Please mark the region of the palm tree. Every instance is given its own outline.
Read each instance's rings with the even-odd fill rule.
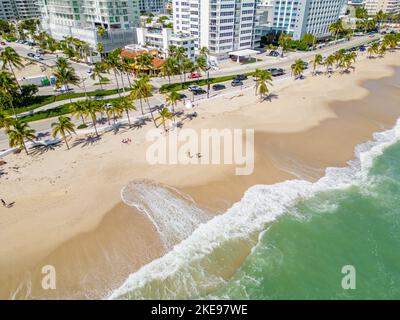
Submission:
[[[58,122],[53,123],[51,124],[53,137],[56,138],[59,133],[64,141],[65,141],[68,150],[70,149],[68,143],[66,136],[66,134],[76,133],[75,132],[74,127],[76,126],[72,123],[70,118],[65,116],[59,116],[58,118]]]
[[[161,119],[161,122],[163,125],[165,133],[167,130],[166,125],[166,121],[167,119],[171,120],[172,118],[172,116],[168,109],[169,108],[164,108],[160,111],[159,112],[159,116],[155,119],[157,120]]]
[[[379,48],[378,50],[378,54],[381,56],[379,57],[383,57],[385,54],[387,50],[387,48],[385,44],[383,43],[382,43]]]
[[[281,57],[283,57],[285,52],[287,48],[287,46],[292,37],[290,34],[288,34],[282,33],[279,37],[278,43],[279,45],[282,49],[281,53]]]
[[[120,71],[125,73],[128,80],[129,86],[132,90],[132,85],[131,80],[129,74],[132,74],[134,70],[133,65],[132,67],[131,60],[129,59],[124,57],[122,60],[120,68],[122,70]]]
[[[344,32],[344,28],[343,23],[341,19],[338,19],[336,22],[332,23],[329,27],[329,32],[330,32],[334,35],[335,39],[335,43],[337,40],[337,38],[340,33]]]
[[[7,66],[12,73],[15,79],[17,79],[15,75],[15,73],[13,67],[20,68],[23,66],[21,57],[19,55],[14,49],[10,47],[6,47],[0,54],[0,59],[2,62],[2,67],[3,71]],[[17,84],[20,89],[20,87],[18,81],[17,80]]]
[[[398,41],[397,36],[393,34],[390,34],[385,36],[383,41],[382,44],[383,44],[387,47],[392,48],[390,49],[395,49],[397,47],[397,43]],[[400,40],[400,37],[399,38]]]
[[[346,51],[343,49],[340,50],[334,53],[335,60],[336,64],[336,68],[338,68],[341,64],[345,55],[346,55]]]
[[[203,72],[207,70],[207,61],[205,57],[203,56],[198,56],[194,65],[194,69],[200,72],[200,71],[204,71]]]
[[[145,53],[141,55],[140,54],[137,58],[136,56],[135,63],[138,68],[140,74],[142,70],[149,70],[149,74],[151,72],[152,68],[152,64],[153,58],[150,54],[146,53]]]
[[[371,58],[373,54],[377,54],[379,51],[379,43],[376,42],[374,43],[369,47],[367,51],[369,55],[369,58]]]
[[[113,103],[113,104],[107,107],[106,112],[108,117],[113,117],[114,127],[115,131],[116,129],[116,118],[120,117],[122,112],[122,110],[118,103]]]
[[[154,118],[153,111],[151,108],[148,97],[151,95],[151,91],[153,90],[153,86],[150,83],[150,79],[149,77],[144,75],[139,80],[139,90],[141,93],[142,98],[146,101],[153,121],[154,125],[156,125],[155,119]]]
[[[56,65],[55,65],[57,69],[66,68],[71,68],[71,66],[67,59],[63,58],[64,57],[59,57],[56,61]]]
[[[5,97],[9,103],[13,111],[15,117],[17,118],[17,115],[14,107],[13,100],[16,91],[18,86],[17,87],[17,82],[16,80],[9,72],[5,71],[1,71],[0,74],[0,91]]]
[[[264,98],[269,92],[268,84],[272,86],[272,74],[268,71],[264,70],[256,69],[255,74],[255,76],[257,79],[255,86],[256,92],[261,95],[260,96],[260,103]]]
[[[205,47],[202,47],[199,51],[200,55],[205,56],[207,59],[208,53],[209,55],[209,50],[208,48],[204,46]]]
[[[173,91],[169,94],[166,94],[165,97],[166,102],[167,106],[172,106],[172,111],[174,118],[175,116],[175,107],[177,104],[181,99],[181,98],[180,94],[175,91]]]
[[[56,81],[56,87],[60,87],[64,86],[68,93],[69,91],[69,84],[78,85],[80,81],[80,78],[76,75],[75,70],[71,67],[69,63],[64,61],[65,59],[60,61],[60,59],[64,59],[62,58],[58,58],[56,64],[56,69],[53,73],[57,80]],[[70,101],[72,104],[72,101],[70,97]]]
[[[99,83],[101,88],[102,91],[103,89],[102,83],[104,78],[102,75],[102,74],[106,72],[106,68],[105,64],[101,62],[99,62],[95,63],[91,76],[90,74],[90,76],[94,81],[97,77],[99,79]]]
[[[85,120],[84,118],[87,114],[87,107],[85,103],[83,102],[75,102],[74,104],[70,106],[70,113],[77,118],[81,117],[82,123],[83,124],[85,124]]]
[[[184,78],[184,82],[186,82],[186,74],[187,72],[191,72],[194,68],[194,64],[190,59],[185,57],[182,62],[182,67]]]
[[[24,149],[27,155],[28,151],[26,147],[25,140],[32,141],[34,141],[36,138],[35,134],[35,130],[31,128],[30,127],[27,122],[22,122],[22,121],[18,119],[14,119],[12,123],[12,129],[10,126],[6,131],[6,132],[9,137],[9,143],[10,147],[17,147],[24,148]]]
[[[351,68],[355,68],[351,66],[356,60],[357,54],[354,52],[353,52],[346,54],[343,58],[341,63],[341,67],[344,68],[344,71],[348,71]]]
[[[0,111],[0,129],[2,128],[9,129],[12,124],[13,118],[9,117],[6,113],[1,110]]]
[[[142,115],[144,115],[143,106],[143,100],[145,97],[145,96],[142,90],[142,84],[141,79],[143,78],[138,78],[140,79],[135,80],[129,97],[133,100],[139,100],[140,104],[141,110]]]
[[[317,66],[323,64],[323,58],[321,54],[316,54],[313,61],[312,60],[313,64],[313,74],[315,74]]]
[[[305,65],[303,60],[301,59],[297,59],[293,65],[291,67],[292,72],[295,77],[302,75],[304,69],[304,65]]]
[[[86,115],[90,116],[92,121],[93,126],[95,130],[96,136],[99,137],[96,124],[97,122],[97,117],[96,113],[101,111],[101,108],[99,104],[96,101],[90,100],[85,101]]]
[[[177,47],[174,45],[170,45],[168,48],[168,56],[174,56],[176,55]]]
[[[121,96],[119,88],[119,84],[117,74],[119,74],[120,64],[120,58],[121,48],[116,48],[118,49],[114,49],[111,53],[110,52],[104,60],[106,68],[113,71],[116,82],[118,94]]]
[[[96,50],[100,55],[101,58],[104,51],[104,47],[103,43],[99,42],[98,42],[96,46]]]
[[[374,18],[374,19],[376,22],[386,20],[387,15],[381,10],[377,12]]]
[[[331,55],[328,56],[325,60],[325,64],[327,68],[327,73],[329,72],[329,68],[332,67],[335,62],[335,56],[331,54]]]
[[[106,30],[103,26],[99,26],[98,28],[97,26],[97,34],[101,37],[105,34]]]
[[[131,126],[131,123],[129,113],[130,110],[137,110],[134,104],[134,102],[125,97],[118,102],[118,104],[121,109],[122,110],[126,112],[127,117],[129,126]]]
[[[172,56],[170,56],[166,58],[165,62],[162,67],[162,69],[164,72],[168,77],[169,85],[171,82],[170,76],[175,74],[178,68],[178,66],[177,68],[178,62],[176,58]]]

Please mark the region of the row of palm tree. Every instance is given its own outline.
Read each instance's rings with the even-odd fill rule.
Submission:
[[[14,68],[18,69],[23,67],[22,59],[16,51],[12,48],[8,46],[3,50],[0,53],[1,70],[0,75],[0,92],[12,109],[15,117],[17,117],[13,101],[14,97],[13,95],[17,90],[21,91],[21,88],[16,77]]]
[[[200,49],[200,53],[195,62],[192,62],[186,55],[185,48],[172,45],[168,48],[168,55],[161,69],[161,75],[168,77],[169,83],[171,82],[171,76],[178,75],[181,77],[182,86],[186,81],[186,77],[187,73],[206,71],[208,66],[207,61],[207,56],[209,53],[208,48],[204,47]]]

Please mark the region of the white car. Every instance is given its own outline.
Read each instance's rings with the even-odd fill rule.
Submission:
[[[112,107],[113,106],[112,103],[107,103],[106,102],[105,107],[109,108],[107,107]]]
[[[91,69],[89,69],[85,72],[90,75],[91,73],[92,75],[93,69],[89,68]]]
[[[192,85],[194,86],[189,86],[188,89],[190,92],[195,91],[200,89],[202,88],[196,85]]]

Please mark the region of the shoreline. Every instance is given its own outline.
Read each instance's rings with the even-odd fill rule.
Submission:
[[[62,175],[52,175],[52,187],[41,190],[25,189],[32,193],[28,205],[35,204],[35,217],[24,216],[18,220],[7,213],[0,218],[0,229],[11,227],[8,234],[3,234],[2,243],[16,237],[11,231],[19,231],[19,239],[27,229],[19,226],[24,224],[32,228],[36,225],[43,230],[43,217],[49,218],[47,229],[59,225],[64,236],[49,234],[41,238],[53,239],[61,243],[52,248],[47,243],[46,256],[33,246],[42,244],[39,240],[31,242],[31,247],[24,248],[26,257],[36,260],[36,264],[52,255],[59,255],[61,260],[71,255],[77,246],[71,245],[71,249],[60,248],[84,234],[91,234],[93,238],[103,236],[113,243],[115,234],[101,230],[106,225],[118,226],[130,219],[126,215],[122,222],[117,223],[111,219],[127,209],[120,205],[119,191],[129,180],[146,177],[175,187],[194,198],[195,202],[216,212],[222,212],[241,198],[248,187],[257,184],[268,184],[300,177],[312,181],[323,175],[325,167],[340,167],[353,158],[355,145],[370,140],[373,133],[389,127],[400,114],[392,105],[385,106],[378,113],[375,106],[362,103],[375,95],[363,86],[370,82],[390,81],[395,71],[391,65],[396,62],[399,52],[389,54],[385,59],[359,61],[355,75],[336,75],[329,79],[325,76],[309,77],[295,87],[290,85],[272,89],[279,97],[271,102],[255,103],[253,90],[248,94],[231,99],[232,105],[218,104],[214,100],[211,106],[204,103],[197,108],[200,117],[192,122],[194,128],[211,127],[245,128],[254,125],[256,132],[256,167],[253,175],[244,177],[233,176],[231,168],[219,168],[208,166],[201,168],[157,166],[154,170],[148,170],[144,164],[144,141],[135,137],[140,132],[128,132],[138,142],[129,149],[137,147],[136,151],[125,152],[121,160],[111,156],[112,151],[119,151],[118,141],[124,137],[125,133],[105,137],[96,145],[82,149],[83,157],[76,149],[73,156],[61,149],[44,154],[34,165],[38,170],[38,163],[43,162],[49,163],[64,156],[59,165],[76,167],[63,173],[71,177],[67,182]],[[142,221],[141,225],[153,246],[161,245],[156,232],[144,215],[132,210],[132,221]],[[347,99],[328,101],[332,99],[315,93],[314,87],[322,88],[327,80],[333,82],[331,95],[345,94]],[[121,248],[124,253],[127,248],[133,249],[126,256],[131,259],[132,251],[138,251],[135,261],[140,260],[140,250],[131,248],[128,243],[118,243],[111,251]],[[342,92],[337,78],[342,78],[344,82],[353,83],[356,90]],[[165,252],[161,247],[154,249],[142,262],[149,262]],[[37,172],[24,177],[29,181],[45,185],[49,181],[37,180],[43,172]],[[28,265],[13,252],[11,268],[14,272],[16,266]],[[42,193],[54,187],[59,187],[53,192],[54,199],[49,200]],[[59,208],[60,199],[73,203],[67,208]],[[365,77],[375,72],[381,72],[381,76],[372,80]],[[0,248],[0,258],[11,252],[4,246]],[[141,266],[137,262],[134,267],[123,269],[132,272]],[[359,64],[370,66],[368,70],[358,70]],[[130,162],[131,153],[136,152],[137,160]],[[138,244],[143,242],[144,233],[140,239],[131,240]],[[103,207],[93,218],[94,208]],[[385,64],[385,70],[380,70],[376,64]],[[105,144],[115,147],[111,151],[104,148]],[[3,259],[0,270],[7,270]],[[89,255],[94,254],[99,247],[95,246]],[[83,164],[76,163],[78,154]],[[132,231],[137,232],[138,228],[132,225]],[[58,168],[49,168],[59,174]],[[77,211],[71,219],[71,210]],[[358,76],[355,84],[351,78]],[[288,100],[292,100],[294,105],[288,105]],[[17,206],[25,200],[18,199]],[[320,84],[315,83],[317,78],[321,79]],[[304,112],[300,118],[298,109]],[[82,266],[83,270],[94,266]],[[101,163],[103,158],[107,159],[107,163]],[[55,212],[61,212],[51,219]],[[15,174],[16,185],[19,177]],[[6,182],[1,177],[0,184]],[[73,199],[80,194],[78,201]],[[88,166],[94,160],[98,162]],[[146,250],[146,244],[140,248]],[[355,107],[354,101],[360,102]],[[268,130],[264,129],[266,121]],[[209,200],[212,193],[213,201]],[[97,190],[91,190],[100,185]],[[230,185],[229,191],[225,186]]]

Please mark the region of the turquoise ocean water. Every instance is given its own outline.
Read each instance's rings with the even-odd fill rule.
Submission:
[[[324,177],[314,183],[301,180],[293,180],[273,185],[257,185],[248,189],[241,200],[224,213],[202,224],[187,238],[175,246],[168,253],[131,274],[122,286],[110,294],[109,298],[140,299],[180,299],[193,298],[253,299],[377,299],[400,298],[400,120],[392,129],[374,134],[374,140],[356,147],[354,159],[345,168],[328,168]],[[342,268],[348,265],[355,267],[355,290],[342,289]],[[237,265],[242,248],[253,248],[242,264]],[[180,203],[179,210],[187,210]],[[187,207],[189,213],[193,207]]]
[[[275,221],[262,235],[259,243],[233,278],[213,295],[220,298],[271,299],[400,299],[400,143],[398,142],[384,150],[383,154],[376,158],[364,181],[347,188],[319,193],[309,199],[300,202]],[[352,265],[355,269],[355,290],[344,290],[341,285],[343,275],[341,271],[344,265]]]

